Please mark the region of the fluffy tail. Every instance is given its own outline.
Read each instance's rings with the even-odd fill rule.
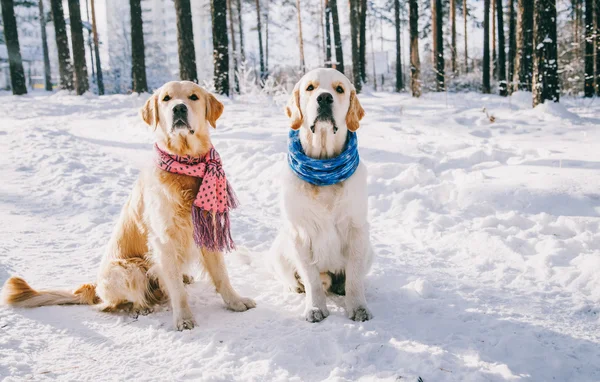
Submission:
[[[73,292],[62,290],[41,290],[37,291],[30,287],[28,283],[23,279],[18,277],[11,277],[5,283],[0,296],[0,303],[14,307],[29,308],[52,305],[76,304],[93,305],[102,301],[96,294],[96,286],[93,284],[84,284]]]

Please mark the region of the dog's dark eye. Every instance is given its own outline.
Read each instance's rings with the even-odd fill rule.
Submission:
[[[172,99],[171,98],[169,95],[165,95],[163,99],[164,102],[167,102]]]
[[[344,93],[344,89],[340,86],[337,86],[336,88],[336,92],[340,94],[343,94]]]
[[[193,101],[195,101],[199,99],[197,95],[193,94],[190,97],[189,95],[189,99]]]
[[[314,86],[312,84],[310,85],[306,88],[306,91],[310,91],[314,90]]]

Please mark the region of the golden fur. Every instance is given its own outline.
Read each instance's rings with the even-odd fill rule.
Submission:
[[[200,184],[200,179],[171,173],[153,167],[142,173],[123,209],[110,240],[98,274],[97,284],[85,284],[73,292],[50,290],[35,291],[21,278],[13,277],[6,281],[2,293],[2,303],[18,307],[31,307],[62,304],[99,304],[103,311],[114,311],[128,306],[135,312],[145,312],[168,295],[173,311],[174,325],[180,330],[193,328],[195,324],[184,287],[184,269],[188,264],[201,261],[229,309],[243,311],[256,306],[253,300],[239,296],[230,283],[225,266],[222,253],[198,249],[193,241],[193,229],[191,217],[191,208]],[[216,122],[223,112],[223,106],[215,97],[192,82],[183,81],[167,83],[152,95],[141,110],[141,117],[153,130],[158,145],[164,150],[177,155],[204,156],[212,146],[208,125],[216,128]],[[174,128],[172,111],[174,105],[185,104],[188,111],[188,129]]]

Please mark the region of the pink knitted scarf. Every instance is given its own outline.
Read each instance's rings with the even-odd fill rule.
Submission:
[[[158,168],[171,173],[200,178],[201,182],[195,199],[192,206],[192,217],[194,229],[194,240],[197,246],[206,248],[215,251],[230,251],[235,248],[230,231],[229,210],[237,207],[238,202],[232,188],[226,178],[220,157],[213,146],[204,157],[179,156],[170,154],[162,150],[155,143],[155,147]]]

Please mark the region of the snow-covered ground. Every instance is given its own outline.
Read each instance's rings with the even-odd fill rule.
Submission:
[[[301,318],[303,296],[285,292],[265,270],[261,260],[275,236],[279,221],[277,175],[285,159],[288,125],[281,107],[263,98],[229,101],[213,138],[243,206],[233,214],[233,230],[240,252],[226,256],[232,281],[239,291],[257,300],[258,308],[240,314],[228,311],[208,281],[201,279],[187,289],[198,326],[192,331],[176,332],[167,308],[140,318],[100,313],[88,306],[49,307],[27,310],[0,308],[0,375],[6,381],[25,380],[256,380],[348,380],[499,381],[517,379],[536,381],[600,381],[600,102],[566,99],[560,104],[530,109],[530,94],[517,94],[510,99],[476,94],[428,94],[418,101],[406,95],[375,93],[359,97],[367,113],[359,133],[360,152],[369,169],[369,206],[376,260],[367,280],[367,297],[375,319],[359,324],[345,318],[342,298],[329,300],[330,316],[323,323],[309,324]],[[0,284],[13,274],[25,277],[35,287],[73,287],[93,280],[112,227],[138,173],[151,159],[151,136],[136,113],[147,96],[75,97],[61,94],[14,97],[3,92],[0,103]]]

